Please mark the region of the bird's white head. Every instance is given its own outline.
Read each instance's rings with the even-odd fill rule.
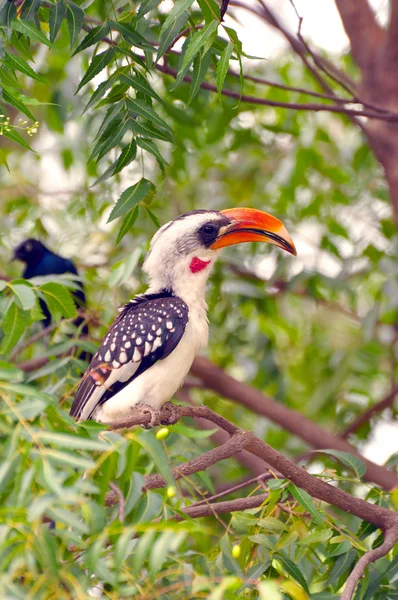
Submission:
[[[223,247],[244,242],[259,241],[274,244],[295,255],[296,251],[292,240],[282,222],[269,214],[258,210],[246,208],[234,208],[222,211],[198,210],[183,214],[161,227],[152,239],[150,249],[144,264],[144,271],[148,274],[150,282],[149,291],[157,291],[167,288],[190,304],[196,299],[204,296],[205,286],[213,265]]]

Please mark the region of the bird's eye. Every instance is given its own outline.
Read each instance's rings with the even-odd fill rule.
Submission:
[[[208,236],[214,235],[216,232],[216,227],[213,225],[205,225],[202,229],[203,233]]]
[[[199,230],[199,236],[201,241],[204,246],[209,247],[216,240],[218,233],[219,229],[217,225],[212,223],[208,223],[201,226]]]

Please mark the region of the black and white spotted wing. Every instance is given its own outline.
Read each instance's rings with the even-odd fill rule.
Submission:
[[[166,291],[161,293],[138,296],[120,309],[120,313],[105,336],[99,349],[93,358],[81,382],[73,402],[70,414],[77,419],[89,419],[97,406],[105,402],[156,362],[165,358],[175,349],[181,339],[188,321],[188,306],[179,298]]]

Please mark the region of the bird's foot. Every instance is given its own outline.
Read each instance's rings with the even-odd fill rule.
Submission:
[[[175,405],[171,402],[167,402],[162,406],[161,413],[162,414],[160,424],[165,425],[171,425],[176,424],[180,417],[180,407]]]
[[[136,409],[137,408],[144,414],[150,414],[150,419],[148,423],[141,425],[146,429],[150,429],[161,424],[161,415],[159,410],[154,409],[151,405],[142,403],[136,405]]]

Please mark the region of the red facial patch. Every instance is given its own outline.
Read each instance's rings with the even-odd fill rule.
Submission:
[[[196,273],[201,271],[209,265],[211,261],[204,261],[198,258],[199,257],[194,257],[191,262],[190,265],[190,269],[192,273]]]

